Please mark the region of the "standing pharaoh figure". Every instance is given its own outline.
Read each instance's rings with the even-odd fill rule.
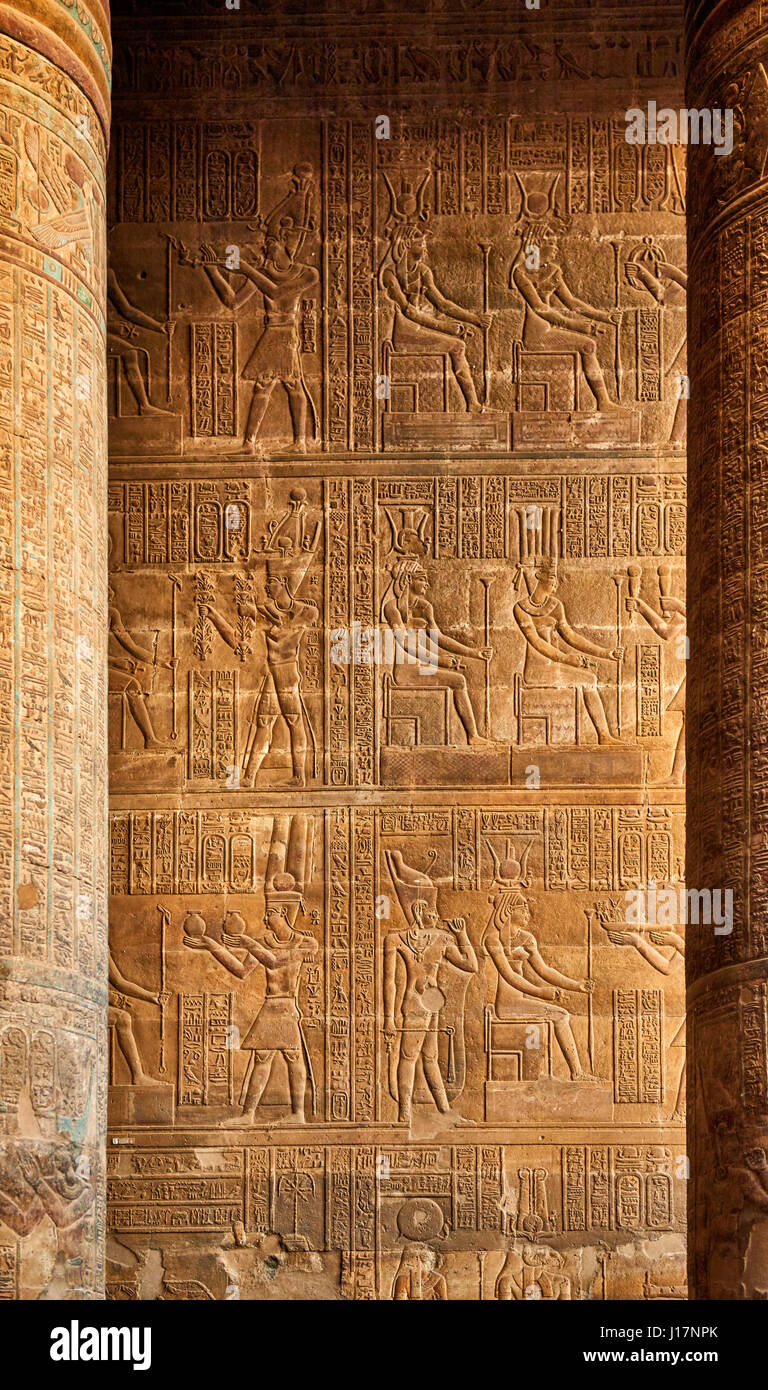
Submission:
[[[200,246],[200,260],[182,254],[182,260],[201,265],[224,306],[237,311],[259,291],[264,303],[264,328],[241,374],[244,380],[253,382],[253,394],[246,422],[243,445],[244,452],[253,453],[274,387],[281,383],[288,398],[295,450],[307,452],[308,415],[312,415],[312,437],[317,433],[315,407],[302,370],[299,318],[303,298],[315,291],[319,282],[318,269],[297,259],[308,231],[315,230],[310,213],[315,181],[311,165],[300,163],[294,169],[289,192],[263,222],[263,248],[254,250],[252,261],[238,256],[235,264],[230,257],[220,258],[210,245]],[[226,276],[246,277],[236,291]]]
[[[611,400],[597,353],[596,337],[619,322],[620,310],[602,310],[581,299],[570,290],[560,264],[557,238],[549,225],[532,223],[524,224],[520,249],[510,271],[510,286],[517,289],[525,305],[522,341],[524,348],[553,353],[576,352],[582,371],[600,412],[620,412],[623,408]]]
[[[450,1103],[440,1066],[438,1040],[441,1027],[451,1028],[448,1051],[455,1067],[456,1050],[460,1047],[463,1072],[463,1007],[468,979],[478,971],[478,962],[462,917],[443,923],[437,910],[437,888],[429,876],[406,865],[399,851],[387,851],[387,862],[407,924],[404,929],[390,931],[384,940],[384,974],[383,985],[384,1031],[390,1062],[390,1090],[398,1102],[398,1120],[410,1126],[417,1064],[421,1064],[425,1081],[439,1113],[449,1114]],[[446,965],[465,976],[453,1005],[453,1022],[444,1026],[442,1020],[452,983],[445,976]],[[453,1070],[449,1059],[447,1073]]]
[[[266,985],[265,998],[250,1029],[239,1046],[251,1055],[241,1093],[242,1113],[239,1123],[252,1125],[277,1059],[282,1058],[288,1073],[292,1123],[305,1123],[305,1096],[308,1077],[312,1081],[309,1054],[303,1030],[298,995],[302,970],[315,956],[319,946],[312,934],[295,928],[295,919],[301,903],[291,874],[283,874],[274,886],[287,901],[268,904],[264,916],[265,933],[256,939],[247,934],[245,921],[239,913],[227,913],[220,942],[208,935],[205,920],[198,914],[188,914],[184,924],[184,944],[192,949],[205,950],[235,977],[244,980],[260,965],[264,968]],[[246,956],[243,961],[233,952],[238,949],[245,950]],[[312,1097],[314,1111],[315,1099],[313,1084]]]
[[[310,548],[296,550],[290,534],[283,528],[272,535],[267,551],[265,596],[262,602],[244,601],[241,606],[244,614],[262,627],[265,634],[266,670],[254,702],[242,760],[244,778],[252,786],[271,746],[277,719],[283,718],[289,735],[292,764],[291,786],[304,787],[307,781],[308,735],[314,741],[314,736],[301,691],[300,651],[304,635],[319,620],[316,604],[299,597],[299,591],[314,554],[315,534]],[[228,619],[212,606],[202,604],[201,613],[212,621],[225,642],[236,651],[240,643],[239,635]]]

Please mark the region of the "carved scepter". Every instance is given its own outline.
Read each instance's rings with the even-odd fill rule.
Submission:
[[[597,1256],[597,1262],[601,1270],[601,1281],[602,1289],[601,1296],[601,1301],[607,1299],[607,1254],[600,1252]]]
[[[619,656],[617,660],[617,731],[620,739],[622,730],[622,691],[623,657]],[[621,630],[622,622],[621,611],[623,576],[614,576],[614,581],[616,585],[617,613],[616,621],[617,633],[617,648],[622,649],[622,634]]]
[[[588,1051],[590,1074],[594,1074],[594,1025],[592,992],[590,991],[587,997]],[[592,909],[584,909],[587,920],[587,979],[592,982],[593,976],[593,952],[592,927],[594,913]]]
[[[172,587],[171,606],[171,662],[172,684],[172,724],[171,739],[175,741],[178,737],[177,716],[177,669],[178,665],[177,652],[177,606],[176,602],[177,592],[181,587],[181,579],[175,575],[168,575]]]
[[[618,403],[621,403],[623,374],[621,360],[620,329],[620,321],[614,325],[614,370]],[[615,309],[620,310],[619,297],[619,281],[620,247],[619,241],[613,239],[612,243],[614,256]]]
[[[490,623],[489,590],[493,581],[480,577],[484,588],[484,644],[487,649],[490,645]],[[490,660],[486,656],[485,663],[485,729],[487,738],[491,739],[490,684]]]
[[[161,1032],[160,1053],[158,1070],[161,1075],[167,1072],[165,1061],[166,1033],[166,1007],[170,999],[170,994],[166,989],[166,928],[170,921],[170,911],[165,907],[158,904],[157,909],[161,916],[160,959],[161,965],[161,986],[159,994],[159,998],[161,1013]]]
[[[483,312],[487,315],[489,307],[489,258],[491,243],[478,241],[478,245],[483,255]],[[489,398],[489,357],[488,342],[489,326],[484,323],[482,332],[483,352],[483,404],[488,406]]]
[[[171,323],[172,303],[172,260],[174,247],[169,237],[167,243],[166,285],[167,297],[167,344],[166,348],[167,362],[167,404],[171,405],[172,395],[172,341],[175,324]]]
[[[658,566],[657,575],[658,573],[660,599],[668,598],[671,594],[672,582],[672,568],[669,562],[663,562]]]

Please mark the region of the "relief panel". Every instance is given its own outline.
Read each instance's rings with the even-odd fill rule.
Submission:
[[[241,15],[212,14],[204,37],[184,4],[174,9],[175,40],[139,5],[120,45],[109,197],[111,950],[111,1296],[132,1299],[664,1299],[684,1297],[683,924],[677,911],[627,919],[628,891],[680,888],[684,858],[686,289],[682,150],[625,142],[624,91],[678,101],[678,36],[638,31],[624,9],[583,35],[573,17],[523,17],[474,5],[470,40],[444,15],[430,45],[393,6],[355,31],[327,6],[310,31],[271,5],[256,20],[245,0]]]

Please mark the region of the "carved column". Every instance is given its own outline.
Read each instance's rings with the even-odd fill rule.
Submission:
[[[102,1298],[106,1122],[106,661],[105,167],[110,77],[109,17],[104,0],[80,0],[72,7],[54,0],[5,0],[0,5],[0,1281],[4,1297]]]
[[[751,1299],[768,1297],[768,1108],[766,1062],[766,988],[768,974],[768,417],[766,413],[768,360],[768,39],[763,4],[739,3],[688,5],[688,108],[718,108],[733,111],[733,152],[717,154],[712,145],[689,149],[688,211],[691,405],[689,430],[690,528],[688,583],[691,613],[687,804],[689,889],[720,889],[733,894],[732,932],[727,922],[689,926],[689,1152],[692,1168],[689,1199],[691,1293],[694,1298]]]

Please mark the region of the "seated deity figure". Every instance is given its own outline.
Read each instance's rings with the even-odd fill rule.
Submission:
[[[391,233],[389,246],[379,272],[379,285],[394,307],[392,341],[393,350],[429,354],[447,354],[467,411],[480,412],[481,407],[467,359],[464,339],[469,328],[487,328],[492,318],[491,312],[477,313],[466,309],[449,299],[439,290],[429,263],[425,230],[416,222],[400,220]]]
[[[497,971],[497,983],[494,1007],[495,1016],[499,1021],[536,1020],[553,1024],[554,1035],[569,1069],[571,1080],[583,1084],[601,1084],[601,1079],[583,1070],[568,1010],[559,1003],[565,990],[590,994],[594,985],[590,979],[577,980],[564,974],[543,960],[535,934],[529,930],[531,915],[526,898],[496,876],[491,896],[493,911],[481,942]]]
[[[547,555],[534,561],[528,595],[516,601],[513,612],[526,643],[523,679],[526,687],[543,687],[578,688],[582,693],[584,705],[594,727],[600,745],[612,745],[619,741],[611,735],[598,685],[595,662],[599,660],[620,662],[623,656],[623,648],[607,649],[589,640],[570,625],[563,602],[556,595],[558,580],[556,560]]]
[[[620,310],[607,311],[594,307],[578,297],[570,290],[559,261],[558,242],[551,228],[530,223],[524,227],[521,248],[510,272],[510,285],[519,291],[525,306],[522,340],[525,349],[556,353],[577,352],[582,371],[600,412],[619,412],[622,408],[611,400],[597,353],[596,337],[619,322]]]
[[[447,635],[439,629],[430,597],[427,574],[417,557],[407,556],[397,560],[392,567],[390,583],[383,597],[381,608],[382,618],[392,631],[394,639],[393,681],[397,687],[412,689],[450,689],[454,709],[464,729],[469,747],[486,746],[491,742],[479,733],[460,658],[489,661],[494,653],[491,647],[475,649]]]

